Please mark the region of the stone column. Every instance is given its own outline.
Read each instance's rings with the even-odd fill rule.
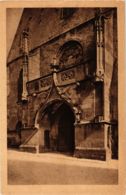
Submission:
[[[96,60],[97,58],[96,63],[96,80],[100,81],[101,80],[102,82],[104,74],[103,57],[103,18],[99,13],[99,15],[96,20]]]
[[[104,119],[105,121],[110,123],[110,129],[112,126],[110,112],[110,94],[112,89],[111,88],[111,84],[113,76],[114,60],[113,56],[114,57],[113,53],[114,51],[113,38],[114,34],[113,27],[114,27],[113,22],[113,13],[112,11],[110,15],[109,13],[108,19],[107,17],[104,24],[104,36],[105,54],[105,67],[104,84]],[[108,133],[109,125],[106,124],[105,127],[105,132],[104,130],[105,138],[105,142],[109,141],[110,138]],[[109,148],[106,143],[105,143],[107,159],[109,159],[111,156],[111,145]],[[114,106],[114,101],[113,104],[112,102],[113,106]]]
[[[28,33],[25,31],[23,31],[22,37],[23,35],[22,41],[23,41],[22,45],[23,57],[23,88],[22,97],[22,101],[27,101],[27,91],[26,84],[28,80],[28,52],[29,54],[28,49]]]

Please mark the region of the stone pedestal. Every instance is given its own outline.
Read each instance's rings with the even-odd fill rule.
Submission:
[[[106,160],[110,159],[111,155],[111,146],[109,134],[108,130],[109,130],[110,125],[103,123],[105,122],[94,123],[90,123],[86,122],[88,123],[77,124],[75,127],[75,149],[74,156],[81,158],[91,159]]]

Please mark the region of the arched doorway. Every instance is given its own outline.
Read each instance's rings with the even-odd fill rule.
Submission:
[[[73,152],[74,150],[74,139],[75,141],[74,134],[74,117],[73,113],[70,109],[66,104],[63,104],[59,109],[57,113],[59,115],[58,126],[58,151],[63,152]]]
[[[74,127],[74,123],[75,119],[73,111],[69,105],[65,102],[61,101],[56,101],[58,102],[53,102],[45,107],[43,111],[41,113],[41,119],[39,123],[41,134],[42,140],[42,144],[45,151],[54,151],[66,153],[73,153],[74,151],[75,144]]]

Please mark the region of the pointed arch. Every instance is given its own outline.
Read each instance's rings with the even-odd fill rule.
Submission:
[[[60,67],[62,68],[66,66],[71,66],[75,65],[80,64],[83,62],[83,48],[79,41],[75,40],[70,40],[66,42],[59,48],[59,49],[57,53],[57,60]]]

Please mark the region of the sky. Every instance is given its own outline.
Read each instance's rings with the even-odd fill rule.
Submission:
[[[7,57],[12,44],[16,31],[21,17],[23,9],[21,8],[8,8],[7,11],[6,19],[7,23],[7,29],[6,27],[7,35]]]

